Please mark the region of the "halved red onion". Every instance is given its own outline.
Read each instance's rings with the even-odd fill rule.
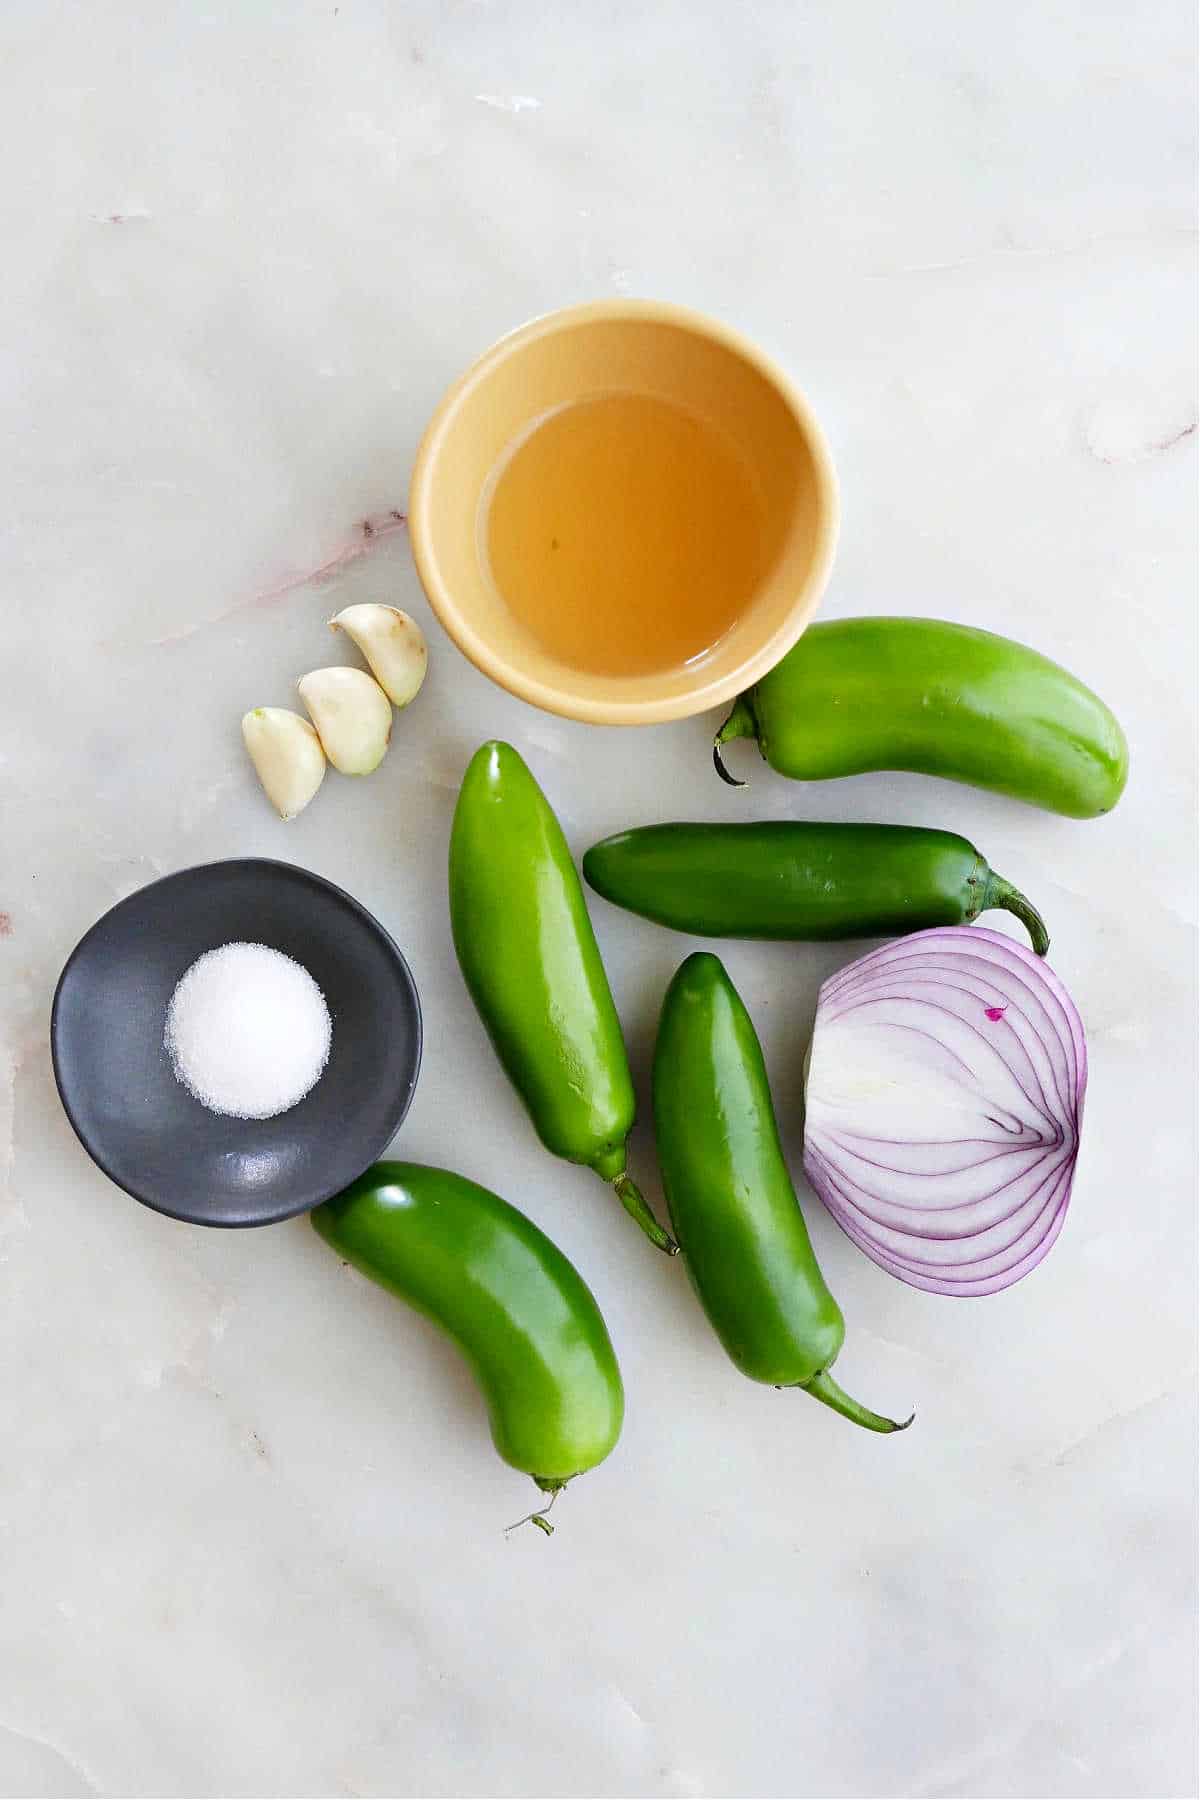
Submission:
[[[1062,1229],[1074,1177],[1087,1076],[1086,1044],[1081,1019],[1066,989],[1044,962],[1020,943],[984,927],[924,930],[888,944],[832,976],[821,988],[807,1070],[804,1164],[809,1180],[839,1224],[873,1261],[908,1284],[938,1293],[964,1296],[994,1293],[1018,1280],[1044,1257]]]

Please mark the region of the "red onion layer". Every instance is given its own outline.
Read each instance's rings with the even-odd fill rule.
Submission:
[[[878,1265],[912,1286],[957,1297],[994,1293],[1018,1280],[1043,1260],[1062,1228],[1072,1189],[1087,1078],[1087,1054],[1082,1022],[1068,991],[1044,962],[1021,944],[983,926],[926,930],[890,943],[835,974],[821,988],[807,1072],[804,1164],[809,1180],[842,1228]]]

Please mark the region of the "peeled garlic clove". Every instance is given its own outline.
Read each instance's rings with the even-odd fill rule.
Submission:
[[[420,690],[427,669],[428,653],[424,636],[416,622],[402,610],[384,604],[362,603],[347,607],[328,622],[332,630],[344,630],[362,653],[380,686],[398,709],[407,706]]]
[[[386,695],[373,678],[357,668],[331,667],[310,672],[298,682],[298,690],[329,760],[338,771],[347,775],[366,775],[382,762],[392,730],[392,708]]]
[[[266,795],[283,820],[288,820],[300,813],[318,791],[325,773],[326,759],[319,737],[308,720],[287,709],[268,707],[254,709],[243,716],[241,727],[244,742]]]

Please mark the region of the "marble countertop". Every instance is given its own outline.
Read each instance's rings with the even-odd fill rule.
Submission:
[[[4,384],[0,774],[0,1795],[1175,1796],[1195,1784],[1195,170],[1191,9],[925,3],[554,8],[511,0],[52,7],[12,0],[4,26],[0,374]],[[844,489],[844,531],[824,616],[901,610],[957,618],[1031,641],[1087,678],[1124,718],[1134,752],[1128,795],[1113,816],[1083,826],[939,783],[883,776],[800,791],[762,768],[750,793],[756,814],[935,822],[963,831],[1043,906],[1091,1038],[1092,1092],[1072,1216],[1048,1263],[1002,1297],[962,1306],[904,1288],[864,1260],[803,1190],[817,1248],[849,1321],[839,1375],[878,1406],[919,1412],[912,1432],[884,1441],[734,1373],[676,1270],[649,1252],[592,1178],[546,1157],[496,1068],[455,969],[444,918],[444,854],[457,779],[484,734],[511,737],[545,785],[576,848],[621,825],[673,816],[735,818],[748,805],[710,777],[711,721],[605,734],[523,709],[470,668],[431,622],[398,522],[418,433],[443,387],[487,342],[536,311],[612,292],[664,296],[722,315],[765,344],[805,387],[829,433]],[[500,1529],[526,1507],[526,1485],[492,1454],[479,1401],[455,1354],[425,1325],[336,1263],[303,1220],[249,1234],[183,1228],[134,1204],[91,1167],[57,1104],[47,1046],[48,1001],[65,955],[98,913],[162,872],[237,853],[290,857],[350,887],[406,947],[426,1004],[426,1062],[403,1148],[497,1186],[545,1226],[583,1269],[605,1307],[628,1379],[628,1424],[616,1454],[563,1501],[555,1540]],[[329,655],[328,613],[367,597],[404,605],[430,629],[432,673],[377,777],[327,790],[296,824],[275,822],[245,766],[236,721]],[[729,945],[727,961],[758,1019],[794,1155],[800,1066],[818,982],[849,949]],[[643,1101],[658,997],[688,943],[596,904]]]

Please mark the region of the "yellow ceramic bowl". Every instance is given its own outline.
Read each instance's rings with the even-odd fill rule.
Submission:
[[[735,331],[704,316],[664,303],[618,299],[581,305],[536,319],[495,344],[448,390],[421,442],[411,482],[409,520],[417,568],[433,609],[452,639],[474,664],[513,694],[548,711],[597,724],[648,724],[684,717],[727,702],[771,668],[798,639],[817,607],[830,570],[839,522],[836,477],[822,433],[804,398],[756,348]],[[665,672],[620,676],[592,672],[556,661],[514,618],[491,578],[484,552],[483,514],[495,470],[540,419],[570,403],[612,391],[652,395],[699,414],[732,441],[763,495],[766,540],[760,577],[733,625],[707,655]]]

